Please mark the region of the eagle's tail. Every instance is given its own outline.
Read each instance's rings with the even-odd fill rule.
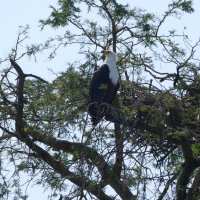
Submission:
[[[108,106],[107,105],[109,104],[105,103],[93,102],[94,103],[90,103],[88,109],[88,111],[91,117],[91,119],[93,126],[96,126],[105,115],[107,113],[108,109],[107,110]]]

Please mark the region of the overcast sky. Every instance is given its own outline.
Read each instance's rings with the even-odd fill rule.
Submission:
[[[0,58],[6,57],[10,50],[15,44],[17,34],[19,30],[18,26],[25,26],[26,24],[30,25],[31,29],[29,34],[30,38],[28,42],[32,43],[36,43],[43,42],[53,33],[52,29],[46,29],[42,33],[40,30],[38,21],[41,19],[46,19],[49,15],[50,11],[49,5],[56,5],[57,0],[36,0],[32,1],[22,0],[2,0],[0,8],[0,23],[1,27],[0,36]],[[44,78],[51,80],[52,73],[47,70],[50,68],[55,72],[64,71],[64,65],[67,60],[66,58],[71,59],[76,59],[75,55],[78,53],[78,48],[73,48],[68,47],[65,51],[61,52],[57,59],[53,60],[50,62],[46,59],[47,55],[40,56],[37,63],[24,58],[18,62],[26,73],[31,73],[39,75]],[[200,0],[194,0],[195,13],[191,15],[187,14],[181,20],[175,19],[167,21],[169,25],[183,32],[184,25],[187,27],[187,32],[190,38],[194,41],[198,40],[200,35],[200,27],[199,23],[200,17]],[[151,11],[155,13],[160,14],[165,10],[169,0],[126,0],[131,4],[143,8],[151,12]],[[30,200],[36,199],[40,200],[45,199],[45,196],[42,196],[41,189],[39,192],[38,187],[34,189],[28,189],[32,191],[31,197]]]

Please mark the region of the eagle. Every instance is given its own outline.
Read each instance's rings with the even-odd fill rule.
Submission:
[[[114,98],[119,88],[119,73],[116,64],[116,53],[110,50],[104,50],[101,52],[105,55],[105,59],[101,67],[94,73],[90,83],[89,94],[89,106],[88,110],[91,117],[91,119],[93,126],[96,126],[103,117],[104,117],[105,113],[101,108],[102,107],[99,106],[103,104],[101,103],[112,104]]]

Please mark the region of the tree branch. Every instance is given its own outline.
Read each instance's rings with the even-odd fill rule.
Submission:
[[[18,138],[27,145],[32,151],[37,153],[43,161],[44,161],[48,164],[58,173],[63,177],[65,177],[73,183],[82,188],[90,192],[97,197],[102,200],[112,200],[114,199],[110,197],[104,193],[101,186],[96,184],[96,183],[89,180],[85,177],[77,175],[68,170],[69,169],[65,167],[65,165],[55,159],[46,151],[40,147],[30,140],[28,136],[24,137],[26,138],[22,137]]]
[[[187,194],[186,192],[187,186],[189,182],[192,173],[198,166],[198,165],[195,158],[193,157],[193,153],[191,148],[191,144],[187,141],[186,140],[182,142],[181,146],[185,161],[183,165],[182,164],[182,169],[178,178],[177,183],[176,190],[177,196],[177,200],[184,200],[187,198]]]
[[[40,77],[32,74],[25,74],[26,77],[32,77],[37,79],[44,83],[49,84],[49,83]]]
[[[30,130],[25,133],[31,136],[38,141],[50,146],[56,150],[62,150],[68,153],[80,152],[79,153],[80,158],[84,156],[85,159],[88,159],[92,161],[93,165],[95,165],[98,169],[105,183],[106,184],[110,185],[119,195],[122,199],[133,200],[135,199],[135,197],[131,192],[126,184],[121,181],[118,177],[116,177],[114,173],[112,173],[113,169],[105,162],[104,157],[100,155],[97,151],[92,148],[88,147],[84,144],[80,143],[75,143],[64,140],[59,140],[53,137],[46,134],[42,134],[36,131],[32,131]]]
[[[199,195],[200,187],[200,169],[197,169],[196,174],[191,187],[188,192],[188,194],[186,200],[190,200],[194,199],[196,198],[194,197]]]
[[[164,197],[168,191],[169,188],[172,183],[173,185],[173,181],[175,181],[178,176],[178,173],[175,174],[169,179],[165,185],[165,188],[164,189],[157,200],[163,200]]]
[[[23,130],[23,116],[24,100],[24,89],[25,75],[22,70],[20,66],[12,59],[10,57],[10,61],[12,65],[18,74],[17,92],[17,94],[16,92],[17,98],[16,115],[15,123],[16,131],[19,133],[17,134],[21,134],[23,133],[22,128]]]
[[[116,153],[116,157],[115,164],[113,169],[115,176],[119,177],[120,178],[121,173],[122,169],[123,159],[123,136],[120,126],[120,124],[116,123],[115,124],[115,131],[114,129],[115,137],[115,141]]]

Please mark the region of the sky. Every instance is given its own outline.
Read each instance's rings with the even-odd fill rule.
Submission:
[[[46,27],[44,31],[40,31],[39,22],[37,22],[41,19],[46,19],[49,15],[51,10],[48,5],[56,5],[57,0],[36,0],[32,1],[22,0],[2,0],[0,8],[0,24],[1,28],[0,35],[0,58],[5,58],[9,53],[11,48],[15,45],[17,34],[19,30],[19,26],[24,26],[28,24],[31,28],[29,32],[30,39],[26,42],[30,44],[33,43],[38,43],[43,42],[51,36],[60,33]],[[43,54],[38,57],[36,62],[27,58],[21,59],[18,63],[23,69],[25,73],[30,73],[38,75],[47,80],[51,80],[55,77],[49,69],[53,70],[55,72],[60,72],[65,70],[65,65],[67,61],[71,61],[77,59],[79,47],[67,47],[62,51],[61,51],[56,59],[50,61],[47,59],[47,55]],[[200,0],[194,0],[194,4],[195,12],[191,15],[187,14],[180,20],[172,18],[168,20],[168,28],[171,26],[178,30],[183,31],[185,26],[188,27],[186,31],[189,36],[193,41],[197,41],[200,37],[200,28],[199,24],[200,14]],[[160,14],[166,9],[167,5],[170,0],[127,0],[128,3],[134,6],[138,6],[150,12]],[[37,199],[39,200],[46,199],[46,194],[43,194],[42,190],[36,187],[28,189],[28,194],[29,192],[31,197],[29,200]]]
[[[42,32],[39,25],[39,19],[46,19],[49,15],[51,10],[48,5],[56,5],[57,1],[55,0],[43,0],[41,1],[37,0],[33,1],[21,0],[15,1],[9,0],[5,0],[1,2],[0,13],[0,23],[1,27],[0,38],[0,58],[6,57],[10,51],[11,48],[15,45],[17,34],[19,30],[19,26],[24,26],[28,24],[31,28],[29,34],[30,39],[25,42],[29,43],[27,44],[44,42],[48,38],[53,35],[59,34],[59,30],[57,31],[47,27]],[[47,59],[47,55],[42,54],[37,57],[37,62],[33,62],[34,60],[30,60],[26,58],[21,59],[18,63],[23,69],[25,73],[31,73],[42,76],[48,80],[53,80],[51,79],[56,77],[53,74],[49,69],[57,73],[65,70],[66,62],[72,61],[77,59],[76,55],[78,55],[79,47],[75,47],[71,48],[70,46],[63,49],[65,50],[60,51],[56,59],[50,61]],[[188,27],[186,31],[191,38],[195,41],[199,39],[200,31],[200,26],[198,26],[198,21],[200,14],[200,0],[194,0],[194,5],[196,12],[191,15],[187,14],[180,20],[172,18],[167,21],[168,25],[167,28],[174,27],[182,32],[184,28],[184,26]],[[169,0],[126,0],[131,6],[138,6],[150,12],[153,12],[157,14],[161,14],[166,8]],[[124,2],[123,0],[120,2]]]

